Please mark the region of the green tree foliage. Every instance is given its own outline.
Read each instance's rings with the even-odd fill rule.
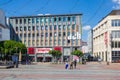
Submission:
[[[78,50],[74,50],[74,51],[70,53],[73,55],[75,55],[79,57],[82,57],[83,55],[82,51]]]
[[[60,51],[56,50],[50,50],[49,53],[50,54],[54,57],[60,57],[62,53]]]
[[[8,40],[0,42],[0,49],[1,53],[10,54],[11,54],[16,52],[17,49],[17,52],[21,51],[26,51],[27,49],[24,44],[20,43],[22,42],[18,42],[11,40]]]
[[[58,60],[56,59],[59,58],[62,54],[60,51],[56,50],[50,50],[49,53],[50,54],[53,56],[54,62]]]

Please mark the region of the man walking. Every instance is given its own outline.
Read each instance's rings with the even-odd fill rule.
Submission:
[[[74,63],[74,69],[76,69],[77,61],[75,58]]]

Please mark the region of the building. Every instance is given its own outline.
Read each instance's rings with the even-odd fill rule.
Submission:
[[[9,20],[9,24],[11,28],[11,39],[18,41],[22,41],[23,45],[24,43],[28,49],[28,54],[31,56],[35,57],[35,61],[43,61],[45,58],[45,61],[51,61],[52,57],[52,56],[48,54],[49,50],[55,49],[60,50],[61,50],[62,54],[61,60],[63,60],[70,59],[70,55],[71,51],[76,49],[80,49],[81,45],[81,34],[82,30],[81,21],[81,15],[83,14],[68,14],[56,15],[52,15],[48,14],[50,15],[44,15],[30,16],[14,17],[10,17]]]
[[[5,18],[6,20],[4,12],[1,10],[0,11],[0,41],[9,40],[10,40],[10,31],[6,24],[6,21]]]
[[[114,62],[118,62],[120,59],[120,10],[114,10],[112,11],[97,24],[93,29],[93,53],[94,57],[96,57],[100,58],[104,61]]]
[[[93,50],[93,45],[92,47],[93,43],[93,31],[91,29],[88,33],[88,43],[87,41],[88,47],[88,54],[89,52],[92,56]]]

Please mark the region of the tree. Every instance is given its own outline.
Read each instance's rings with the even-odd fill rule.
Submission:
[[[56,59],[59,58],[62,54],[60,51],[56,50],[50,50],[49,53],[50,54],[53,56],[53,60],[54,62],[58,60]]]
[[[70,53],[73,55],[75,55],[79,57],[79,60],[81,56],[82,58],[83,54],[82,51],[78,50],[74,50],[74,51]]]
[[[7,55],[11,55],[15,53],[18,55],[19,52],[22,51],[20,52],[25,52],[27,49],[25,45],[20,42],[18,42],[11,40],[8,40],[0,42],[0,50],[1,54],[4,54],[4,56]]]

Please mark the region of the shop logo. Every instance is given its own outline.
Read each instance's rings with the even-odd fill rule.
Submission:
[[[68,35],[68,40],[74,39],[73,40],[77,39],[81,39],[81,34],[80,34],[77,32],[76,34],[72,36],[71,33],[69,37]]]

